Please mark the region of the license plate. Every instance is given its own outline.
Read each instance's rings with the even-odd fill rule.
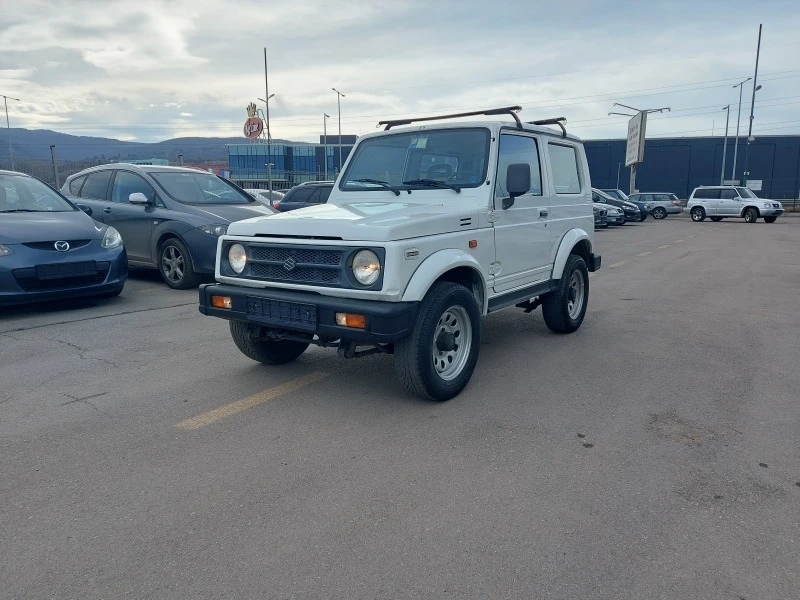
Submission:
[[[315,330],[317,323],[317,309],[315,305],[248,296],[247,298],[246,313],[249,319],[273,325],[282,325],[291,329]]]
[[[85,262],[62,263],[37,266],[37,275],[40,280],[44,280],[66,278],[80,276],[93,275],[97,273],[96,263],[93,261],[83,261]]]

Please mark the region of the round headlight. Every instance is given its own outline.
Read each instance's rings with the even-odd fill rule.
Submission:
[[[238,274],[244,270],[247,261],[246,250],[241,244],[234,244],[229,248],[228,255],[228,261],[232,269]]]
[[[373,285],[378,279],[380,275],[381,267],[380,261],[377,255],[373,252],[369,250],[360,250],[355,254],[352,264],[352,271],[357,281],[363,285],[368,286]]]

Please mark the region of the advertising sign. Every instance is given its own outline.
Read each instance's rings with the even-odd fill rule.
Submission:
[[[625,166],[628,167],[634,164],[643,162],[647,112],[640,112],[629,120],[628,127]]]
[[[254,139],[260,136],[264,130],[264,125],[262,120],[257,115],[257,108],[254,103],[250,103],[247,107],[248,118],[243,127],[243,132],[244,136],[250,139]]]
[[[762,191],[762,188],[763,180],[748,180],[747,183],[747,187],[752,191]]]

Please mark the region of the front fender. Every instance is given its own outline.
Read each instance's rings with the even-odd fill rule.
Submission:
[[[561,240],[554,263],[551,279],[557,280],[561,278],[568,258],[574,247],[580,242],[585,240],[589,243],[591,252],[591,239],[587,232],[579,228],[575,228],[568,231]]]
[[[436,252],[425,259],[419,266],[414,273],[405,289],[401,300],[404,302],[421,301],[435,281],[446,272],[459,267],[468,267],[480,278],[481,286],[482,314],[486,314],[488,298],[486,282],[480,265],[473,255],[458,249],[444,249]]]

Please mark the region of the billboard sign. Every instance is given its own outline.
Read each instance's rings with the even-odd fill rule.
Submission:
[[[257,109],[255,103],[250,103],[247,107],[248,118],[243,127],[243,133],[246,138],[253,139],[257,138],[264,132],[264,125],[262,120],[257,115]]]
[[[762,191],[763,180],[748,180],[747,183],[747,187],[752,191]]]
[[[625,165],[626,167],[643,162],[647,113],[645,112],[640,112],[628,121],[628,128]]]

